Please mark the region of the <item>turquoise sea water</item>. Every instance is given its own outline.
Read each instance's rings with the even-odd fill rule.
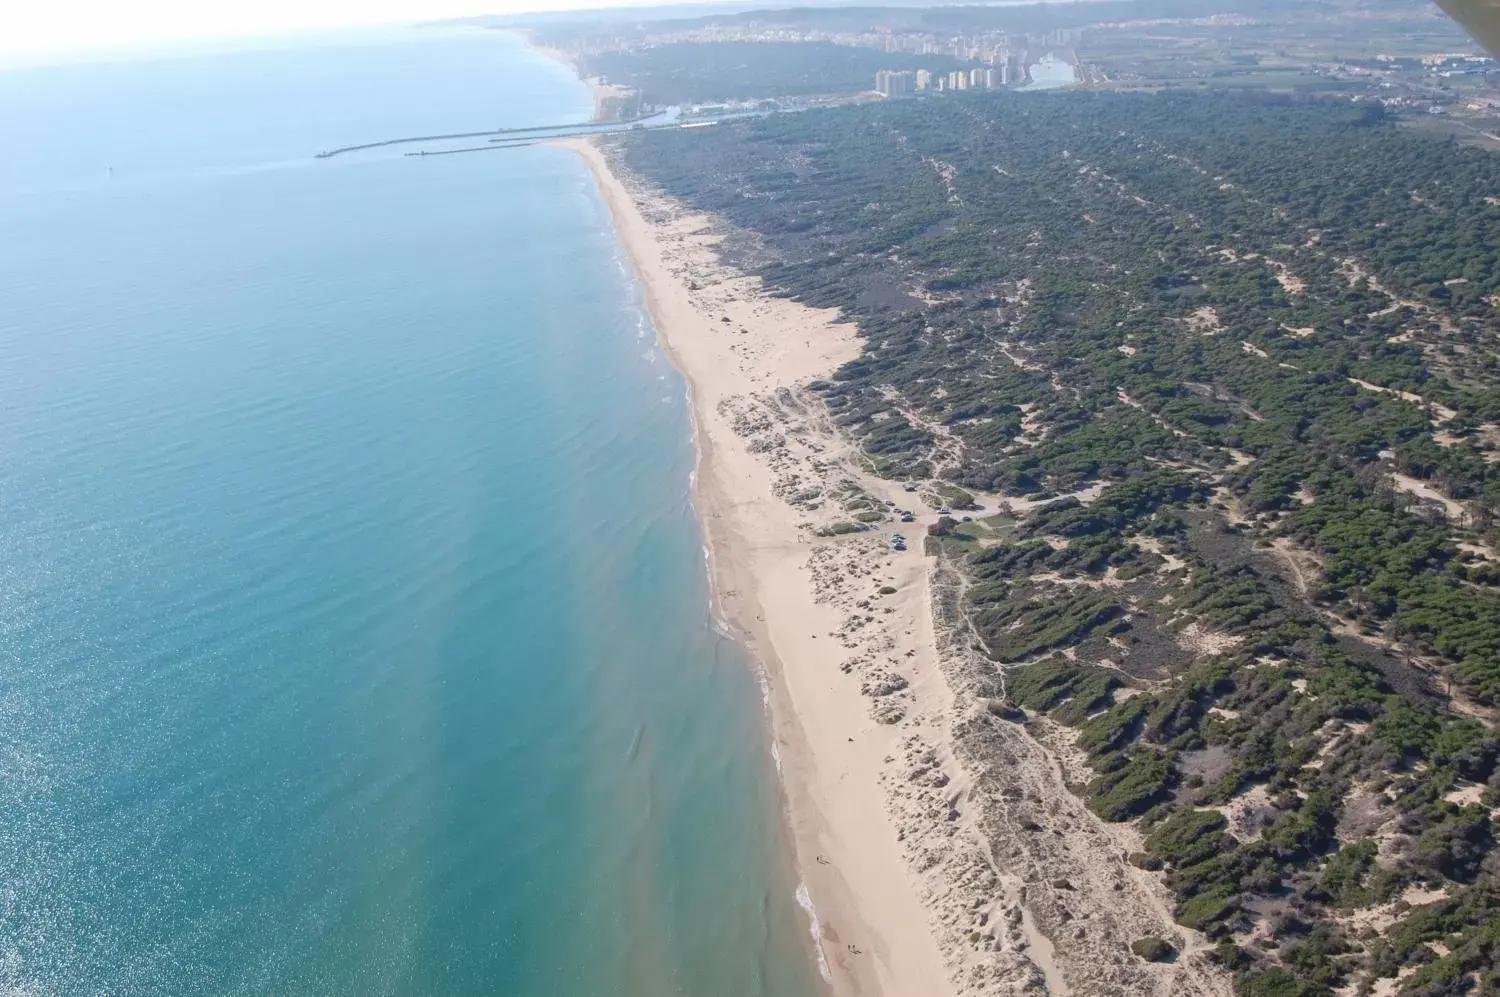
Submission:
[[[755,675],[711,623],[700,539],[689,503],[690,439],[681,383],[657,351],[590,178],[570,153],[544,148],[411,160],[396,150],[315,162],[315,150],[386,137],[585,118],[590,98],[568,72],[497,33],[412,31],[226,54],[0,72],[0,543],[0,993],[34,995],[407,995],[803,997],[816,991],[805,919],[795,904]]]

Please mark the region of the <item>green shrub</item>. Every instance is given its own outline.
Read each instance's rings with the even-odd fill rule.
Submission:
[[[1156,750],[1143,748],[1135,751],[1114,770],[1103,773],[1090,783],[1087,790],[1090,808],[1108,821],[1122,821],[1143,814],[1164,797],[1174,777],[1173,764],[1168,756]]]
[[[1223,814],[1216,811],[1198,811],[1189,809],[1180,811],[1160,824],[1147,839],[1146,846],[1151,853],[1177,868],[1183,868],[1208,859],[1233,846],[1235,842],[1222,831],[1227,822]]]
[[[1137,940],[1131,944],[1132,951],[1143,960],[1150,962],[1166,962],[1176,957],[1177,951],[1175,947],[1165,940],[1158,937],[1149,936]]]

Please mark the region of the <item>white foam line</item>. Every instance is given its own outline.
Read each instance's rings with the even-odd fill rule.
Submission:
[[[689,441],[694,462],[689,473],[689,502],[693,507],[705,540],[701,547],[710,584],[709,616],[715,630],[726,639],[736,642],[746,654],[760,688],[764,715],[772,718],[772,696],[768,673],[763,662],[743,644],[726,619],[720,615],[713,551],[706,539],[708,526],[697,507],[699,477],[705,455],[699,445],[699,424],[694,406],[693,387],[687,376],[681,376],[684,407],[689,417]],[[628,276],[635,278],[628,281],[638,322],[638,338],[650,337],[655,347],[648,359],[653,365],[665,349],[650,309],[647,290],[622,244],[616,259]],[[795,893],[796,903],[807,915],[819,973],[826,983],[833,983],[832,972],[824,951],[820,921],[805,880],[799,880]],[[768,727],[766,733],[771,756],[780,782],[783,770],[783,762],[773,728]],[[789,803],[783,795],[783,820],[790,820]]]
[[[726,620],[718,614],[717,607],[711,598],[708,606],[712,629],[717,636],[728,641],[737,641],[737,637]]]
[[[810,931],[814,944],[819,972],[825,982],[832,983],[832,975],[822,947],[821,928],[807,885],[805,881],[798,884],[795,894],[798,905],[806,912],[810,922]]]

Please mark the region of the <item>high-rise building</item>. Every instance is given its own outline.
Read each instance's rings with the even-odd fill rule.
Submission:
[[[925,91],[930,89],[932,85],[932,73],[928,70],[925,69],[916,71],[915,87],[919,91]]]
[[[916,74],[910,71],[901,71],[881,70],[876,73],[876,91],[886,97],[896,97],[909,95],[913,90],[916,80]]]

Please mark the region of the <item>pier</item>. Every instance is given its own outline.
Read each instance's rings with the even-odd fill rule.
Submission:
[[[405,144],[473,139],[487,139],[492,142],[504,142],[514,139],[537,139],[556,134],[592,134],[629,128],[666,115],[666,110],[619,121],[576,124],[559,124],[517,128],[504,128],[482,131],[403,137],[341,147],[316,153],[315,158],[326,159],[349,153]],[[473,147],[469,150],[452,150],[457,151],[477,151],[487,147]]]

